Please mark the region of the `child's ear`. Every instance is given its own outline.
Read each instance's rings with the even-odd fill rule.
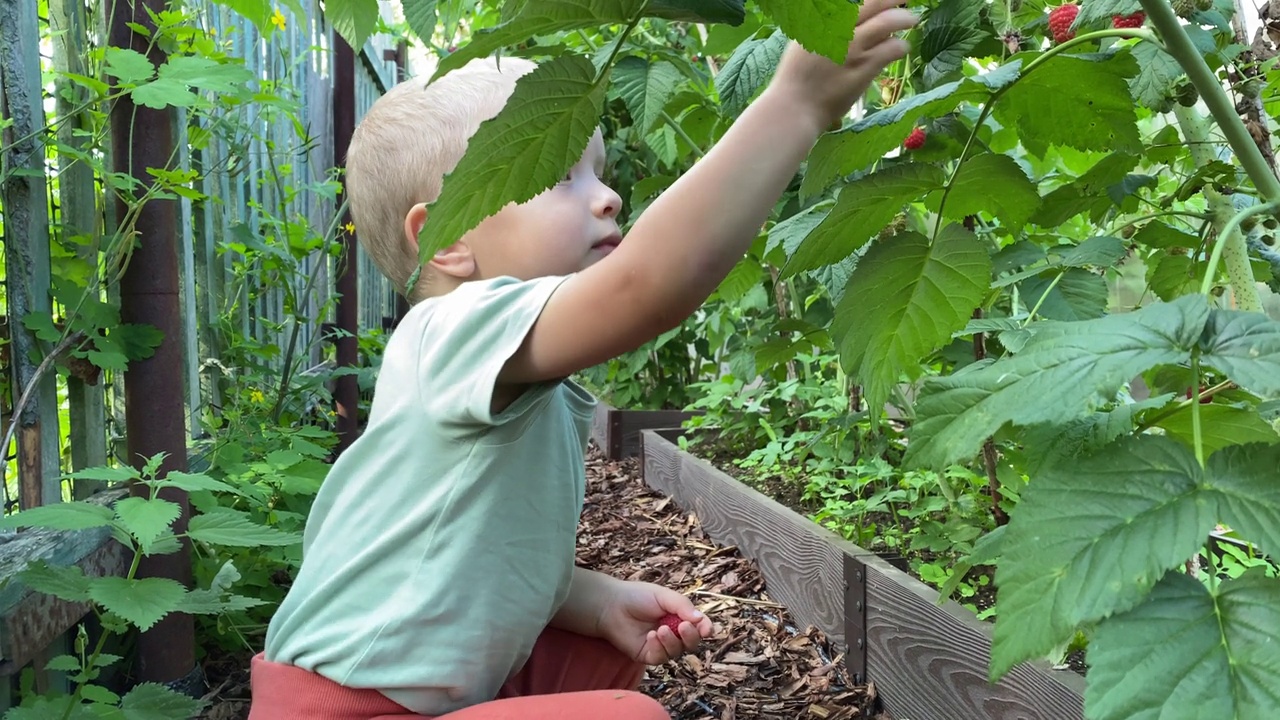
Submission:
[[[437,270],[458,279],[467,279],[474,275],[476,268],[475,259],[470,247],[461,240],[439,251],[427,263]],[[418,237],[426,221],[427,215],[426,205],[421,203],[413,206],[407,214],[405,221],[405,240],[409,249],[415,256],[419,254],[420,248]]]

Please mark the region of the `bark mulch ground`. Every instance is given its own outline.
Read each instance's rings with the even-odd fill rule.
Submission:
[[[582,564],[624,579],[658,583],[684,593],[720,626],[720,633],[706,640],[698,651],[661,666],[650,668],[640,690],[660,700],[676,720],[847,720],[851,718],[888,719],[875,711],[875,686],[855,686],[837,648],[817,629],[796,626],[784,607],[770,599],[758,568],[733,548],[716,545],[702,530],[695,516],[644,484],[635,461],[609,462],[593,449],[588,459],[587,490],[578,543],[578,560]],[[205,667],[211,689],[206,697],[212,704],[202,720],[244,720],[248,709],[248,656],[210,658]]]

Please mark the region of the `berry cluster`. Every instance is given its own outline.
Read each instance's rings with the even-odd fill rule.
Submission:
[[[1076,37],[1072,27],[1079,13],[1080,7],[1073,3],[1057,6],[1049,12],[1048,26],[1056,44],[1061,44],[1066,42]]]
[[[1112,15],[1113,27],[1118,29],[1137,28],[1141,27],[1145,23],[1146,17],[1144,12],[1139,11],[1130,15]]]
[[[908,137],[904,141],[903,146],[908,150],[918,150],[924,146],[926,139],[926,133],[923,128],[917,127],[912,130]]]

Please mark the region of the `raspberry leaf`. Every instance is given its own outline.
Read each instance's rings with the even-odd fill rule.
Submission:
[[[944,218],[960,220],[967,216],[987,212],[999,219],[1016,234],[1035,212],[1042,201],[1036,188],[1020,165],[1007,155],[984,153],[971,158],[961,166],[943,209]],[[929,198],[928,206],[935,211],[942,193],[936,193]]]
[[[1158,583],[1145,604],[1100,623],[1089,646],[1090,678],[1085,694],[1086,714],[1096,720],[1122,720],[1157,717],[1170,720],[1191,720],[1209,715],[1238,720],[1262,720],[1271,718],[1280,704],[1280,645],[1274,641],[1273,629],[1280,626],[1280,581],[1255,570],[1222,583],[1212,590],[1187,575],[1171,571]]]
[[[1202,443],[1205,453],[1213,453],[1228,447],[1252,443],[1265,443],[1270,444],[1280,442],[1280,435],[1253,410],[1219,403],[1201,404],[1197,411],[1200,415]],[[1192,407],[1188,406],[1176,410],[1156,424],[1191,448],[1194,439],[1193,430]]]
[[[855,269],[837,308],[831,331],[840,348],[842,366],[863,385],[869,407],[881,407],[902,375],[917,376],[922,372],[919,360],[951,340],[952,334],[963,328],[991,285],[991,260],[985,245],[973,234],[959,225],[946,227],[932,244],[926,236],[909,230],[872,245]]]
[[[1143,9],[1139,0],[1084,0],[1080,7],[1079,13],[1072,28],[1078,28],[1088,25],[1100,20],[1106,20],[1109,26],[1112,16],[1117,15],[1130,15]]]
[[[959,71],[970,54],[989,34],[981,27],[980,14],[984,4],[968,0],[946,0],[930,13],[928,20],[923,29],[918,51],[924,65],[923,75],[927,87],[931,87]]]
[[[1119,188],[1140,160],[1136,155],[1114,153],[1105,157],[1077,179],[1054,190],[1045,196],[1038,210],[1031,219],[1034,223],[1043,227],[1055,227],[1082,213],[1088,213],[1092,219],[1101,218],[1115,206],[1112,195],[1113,189]]]
[[[1280,323],[1263,314],[1229,310],[1216,309],[1211,312],[1201,343],[1204,353],[1201,358],[1202,363],[1223,372],[1244,389],[1266,399],[1280,398]]]
[[[1102,316],[1106,310],[1108,299],[1108,289],[1105,279],[1099,274],[1079,268],[1067,268],[1062,270],[1043,272],[1028,278],[1019,285],[1019,290],[1029,307],[1039,306],[1038,316],[1050,320],[1072,321],[1094,319]]]
[[[776,31],[768,38],[749,38],[738,46],[715,79],[715,85],[722,106],[728,114],[735,116],[742,112],[758,91],[766,85],[776,69],[787,44],[787,37],[780,31]]]
[[[1175,58],[1152,43],[1142,42],[1132,48],[1132,52],[1140,68],[1140,73],[1129,81],[1133,97],[1146,107],[1153,109],[1159,109],[1169,101],[1174,82],[1186,74]]]
[[[1041,158],[1053,144],[1077,149],[1116,152],[1140,152],[1142,148],[1133,99],[1129,91],[1128,80],[1138,73],[1136,61],[1127,53],[1104,58],[1058,55],[1047,60],[1007,89],[994,108],[995,118],[1003,125],[1016,127],[1023,146]]]
[[[849,44],[854,34],[859,14],[859,6],[846,0],[758,0],[761,10],[776,22],[781,31],[811,52],[822,55],[838,63],[843,63],[846,58]]]
[[[1018,354],[991,363],[973,364],[949,376],[925,379],[917,403],[917,415],[904,461],[908,466],[942,467],[954,461],[975,455],[983,441],[1009,422],[1019,426],[1063,422],[1112,402],[1116,392],[1134,377],[1157,365],[1185,362],[1209,319],[1209,309],[1205,297],[1196,294],[1165,303],[1153,303],[1133,312],[1073,323],[1044,322],[1036,324],[1036,333]],[[1038,402],[1026,402],[1027,397],[1038,397]]]
[[[645,8],[645,16],[677,21],[700,23],[720,23],[736,26],[741,25],[745,19],[744,0],[650,0]]]
[[[892,167],[854,181],[841,190],[836,205],[817,227],[805,237],[782,270],[782,277],[836,263],[861,248],[899,213],[904,205],[941,187],[946,179],[941,168],[932,165],[911,163]]]
[[[546,62],[519,79],[509,101],[496,116],[483,123],[469,141],[465,155],[445,181],[420,235],[421,258],[425,261],[510,202],[521,203],[552,186],[583,152],[601,113],[606,83],[595,83],[595,68],[588,58],[568,54]]]
[[[1206,464],[1209,485],[1218,497],[1220,519],[1244,536],[1255,540],[1262,552],[1273,557],[1280,551],[1280,483],[1276,483],[1276,470],[1280,465],[1280,448],[1274,444],[1276,439],[1274,432],[1266,443],[1239,444],[1226,447],[1210,456]],[[1211,405],[1203,409],[1223,406]],[[1258,418],[1257,423],[1266,424]]]
[[[663,61],[650,62],[641,57],[629,56],[619,61],[614,68],[613,75],[615,85],[639,131],[647,134],[660,117],[665,106],[683,79],[681,72],[671,62]]]
[[[1004,553],[997,574],[997,619],[993,634],[991,677],[993,682],[1018,662],[1043,655],[1070,638],[1078,627],[1137,606],[1165,572],[1195,553],[1215,524],[1215,503],[1203,487],[1203,473],[1190,449],[1169,438],[1150,436],[1128,436],[1089,455],[1046,468],[1025,489],[1002,543]]]

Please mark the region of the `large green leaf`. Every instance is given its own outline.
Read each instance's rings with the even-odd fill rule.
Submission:
[[[667,103],[684,78],[683,74],[672,63],[662,60],[651,62],[639,57],[627,56],[615,65],[613,76],[615,85],[639,131],[646,134],[660,118]]]
[[[715,78],[714,82],[722,106],[728,115],[737,115],[743,111],[758,91],[766,85],[774,74],[787,43],[787,37],[780,31],[775,31],[771,36],[764,38],[751,37],[738,46]]]
[[[141,683],[133,687],[123,698],[120,706],[127,720],[169,720],[192,717],[206,707],[206,702],[186,695],[156,683]]]
[[[904,141],[914,126],[923,118],[936,118],[951,112],[964,102],[982,102],[989,98],[991,93],[1018,79],[1022,62],[1016,61],[983,74],[944,84],[926,92],[917,94],[867,116],[840,132],[823,134],[811,154],[801,188],[801,197],[811,197],[820,191],[833,179],[867,167]]]
[[[1251,444],[1226,447],[1210,456],[1206,463],[1208,483],[1218,496],[1220,519],[1260,546],[1263,552],[1273,557],[1280,557],[1280,459],[1280,448],[1274,444]]]
[[[411,30],[425,43],[431,42],[436,26],[438,17],[436,8],[437,0],[401,0],[405,20]]]
[[[1203,349],[1202,362],[1225,373],[1236,383],[1245,389],[1267,399],[1280,397],[1280,323],[1260,313],[1215,309],[1210,314],[1201,343]]]
[[[917,417],[904,461],[909,465],[943,466],[974,454],[984,440],[1007,423],[1027,425],[1064,422],[1110,403],[1119,389],[1141,373],[1157,365],[1186,362],[1208,319],[1209,308],[1203,296],[1186,296],[1170,303],[1154,303],[1133,312],[1080,322],[1064,323],[1051,321],[1037,324],[1037,333],[1017,355],[997,361],[970,365],[951,375],[925,379],[916,407]]]
[[[1038,315],[1046,319],[1068,321],[1085,320],[1101,317],[1106,309],[1108,298],[1108,289],[1105,279],[1100,275],[1078,267],[1044,272],[1025,279],[1020,285],[1022,300],[1029,308],[1039,306]]]
[[[1280,443],[1280,438],[1270,424],[1262,420],[1256,410],[1214,403],[1200,405],[1198,410],[1201,420],[1202,446],[1207,454],[1229,446],[1256,443]],[[1189,447],[1193,447],[1193,432],[1192,407],[1188,406],[1177,410],[1156,424],[1171,435],[1177,437]]]
[[[873,245],[857,265],[837,309],[831,333],[841,348],[842,364],[863,387],[870,407],[881,407],[902,374],[919,375],[921,359],[951,339],[952,334],[964,326],[990,285],[991,259],[982,242],[961,226],[948,226],[933,243],[919,233],[905,232]]]
[[[1022,441],[1027,447],[1027,474],[1036,478],[1044,467],[1070,461],[1077,456],[1096,452],[1121,436],[1132,432],[1136,427],[1140,413],[1162,407],[1174,397],[1171,393],[1138,402],[1125,404],[1104,412],[1093,413],[1073,419],[1065,424],[1045,423],[1028,427],[1022,434]]]
[[[920,61],[924,63],[923,74],[926,86],[933,86],[959,71],[971,53],[988,35],[981,25],[980,18],[983,4],[967,0],[944,0],[939,6],[930,12],[924,25],[919,48]]]
[[[1198,292],[1204,271],[1204,264],[1195,262],[1191,257],[1184,255],[1161,254],[1156,261],[1148,266],[1146,278],[1152,292],[1158,297],[1164,300],[1171,300],[1187,294]]]
[[[58,503],[25,509],[0,519],[0,528],[42,527],[58,530],[80,530],[111,525],[114,520],[114,513],[109,507],[82,501]]]
[[[772,252],[774,248],[781,246],[788,258],[795,254],[801,244],[810,234],[825,218],[831,209],[825,206],[813,206],[795,214],[776,224],[768,231],[766,253]]]
[[[1143,605],[1104,621],[1097,628],[1089,648],[1090,674],[1085,696],[1086,715],[1093,720],[1272,720],[1280,703],[1280,646],[1274,634],[1280,625],[1280,580],[1264,577],[1260,571],[1251,571],[1210,591],[1194,579],[1174,571],[1163,578]]]
[[[904,163],[861,178],[844,187],[841,191],[836,205],[798,247],[781,271],[783,277],[837,262],[859,249],[872,237],[881,231],[906,204],[923,197],[945,183],[945,175],[941,168],[923,163]]]
[[[1135,607],[1167,570],[1195,553],[1215,524],[1214,505],[1203,498],[1202,473],[1191,451],[1173,440],[1156,436],[1130,436],[1089,455],[1045,469],[1025,488],[1002,543],[1004,554],[995,577],[998,585],[997,619],[993,637],[991,676],[994,681],[1018,662],[1042,655],[1071,637],[1077,627]]]
[[[169,530],[171,525],[179,516],[181,509],[176,503],[161,499],[149,499],[138,497],[129,497],[116,502],[115,511],[123,526],[134,538],[144,552],[149,552],[154,541]]]
[[[645,10],[646,16],[678,21],[700,23],[718,23],[736,26],[741,25],[745,18],[744,0],[649,0]]]
[[[187,591],[180,583],[170,579],[154,577],[135,579],[116,577],[101,577],[91,580],[90,597],[107,610],[116,614],[145,631],[169,613],[176,610]]]
[[[568,54],[547,62],[520,78],[510,99],[497,116],[481,124],[454,171],[446,177],[440,197],[433,205],[419,239],[424,261],[509,203],[525,202],[550,187],[579,159],[599,121],[606,85],[594,83],[595,71],[590,59]]]
[[[1142,147],[1133,100],[1126,80],[1138,71],[1132,56],[1118,55],[1106,60],[1057,54],[1008,88],[994,107],[994,116],[1004,126],[1017,128],[1022,144],[1035,155],[1042,157],[1051,145],[1062,145],[1078,149],[1119,152],[1139,152]]]
[[[1062,224],[1078,214],[1086,213],[1096,221],[1115,206],[1111,193],[1112,189],[1120,185],[1137,164],[1139,159],[1135,154],[1115,153],[1103,158],[1077,179],[1054,190],[1044,197],[1039,209],[1032,218],[1035,223],[1044,227],[1054,227]]]
[[[194,516],[189,522],[187,534],[191,539],[216,545],[243,547],[292,545],[300,542],[300,538],[295,534],[283,532],[254,522],[239,512],[223,510]]]
[[[1101,20],[1110,21],[1114,14],[1129,15],[1142,9],[1140,0],[1086,0],[1080,7],[1076,20],[1073,26],[1077,28]]]
[[[637,17],[644,4],[642,0],[539,0],[524,5],[508,20],[492,28],[488,28],[475,33],[469,42],[441,60],[433,76],[433,80],[478,58],[487,57],[496,50],[519,43],[530,37],[577,29],[627,22]]]
[[[347,44],[358,52],[375,30],[379,14],[378,0],[327,0],[324,4],[324,16],[334,30]]]
[[[955,179],[943,210],[944,217],[955,220],[986,212],[999,219],[1015,233],[1029,220],[1039,206],[1041,198],[1035,186],[1015,160],[1007,155],[985,153],[970,158],[961,167]],[[929,206],[936,209],[942,193],[936,193],[930,200]]]
[[[90,580],[78,565],[50,566],[44,559],[31,561],[19,574],[18,579],[34,591],[54,596],[70,602],[85,602],[89,600]]]
[[[146,56],[132,49],[115,47],[110,47],[105,50],[105,65],[103,71],[108,76],[117,78],[123,85],[136,85],[146,81],[154,76],[156,68]]]
[[[1131,92],[1138,102],[1149,108],[1158,109],[1165,103],[1173,88],[1174,82],[1186,74],[1177,59],[1159,47],[1149,42],[1142,42],[1132,48],[1132,52],[1140,68],[1140,72],[1129,81]]]
[[[847,56],[849,44],[854,34],[859,14],[859,6],[846,0],[758,0],[761,10],[776,22],[781,31],[811,52],[825,56],[834,62],[843,64]]]

